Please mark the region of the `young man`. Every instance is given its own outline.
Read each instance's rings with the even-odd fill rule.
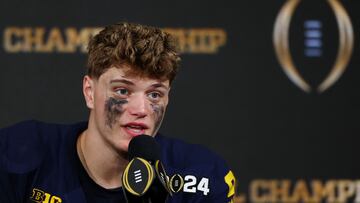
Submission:
[[[120,23],[107,27],[90,40],[88,50],[88,72],[83,81],[83,92],[87,107],[91,110],[88,122],[77,123],[72,125],[49,124],[36,121],[28,121],[0,130],[0,203],[41,202],[72,202],[77,203],[94,202],[125,202],[121,179],[123,172],[129,161],[127,156],[128,146],[131,139],[142,134],[153,136],[161,147],[161,158],[169,178],[176,178],[180,184],[184,180],[184,184],[172,189],[175,194],[166,202],[230,202],[234,192],[234,177],[227,167],[224,161],[209,151],[197,145],[186,144],[180,141],[164,137],[158,133],[168,102],[171,83],[176,75],[180,59],[176,50],[175,44],[170,35],[157,28],[127,23]]]

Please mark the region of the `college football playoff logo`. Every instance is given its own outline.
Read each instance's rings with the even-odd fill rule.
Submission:
[[[331,69],[323,81],[314,87],[310,83],[304,79],[295,63],[291,54],[289,42],[289,32],[291,19],[302,0],[287,0],[281,9],[276,19],[274,27],[273,37],[273,41],[277,58],[282,68],[290,80],[301,89],[306,92],[310,92],[314,89],[320,93],[326,90],[338,80],[345,70],[351,57],[352,51],[353,49],[354,37],[352,25],[349,17],[345,9],[338,0],[324,0],[323,4],[327,2],[334,14],[337,24],[339,40],[337,54]],[[312,39],[305,42],[314,47],[321,46],[321,41]],[[321,37],[321,33],[311,30],[314,32],[306,32],[311,37]],[[321,55],[321,50],[305,50],[313,52],[306,52],[314,55],[316,54]],[[318,23],[319,27],[321,28],[321,23]]]

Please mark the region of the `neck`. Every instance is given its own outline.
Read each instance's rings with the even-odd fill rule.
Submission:
[[[77,149],[78,155],[83,166],[90,177],[99,185],[106,189],[117,188],[122,186],[121,177],[126,166],[129,163],[124,154],[119,154],[105,143],[100,137],[93,134],[89,132],[89,128],[80,135],[77,141]]]

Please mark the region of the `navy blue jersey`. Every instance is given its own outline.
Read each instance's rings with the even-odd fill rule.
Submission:
[[[40,202],[48,203],[71,203],[125,202],[121,189],[108,190],[96,185],[86,173],[79,160],[76,149],[76,139],[88,127],[86,122],[69,125],[49,124],[36,121],[26,121],[0,130],[0,203]],[[179,140],[168,138],[159,134],[154,137],[161,147],[161,159],[170,181],[171,188],[174,193],[167,202],[184,202],[229,203],[234,193],[234,177],[224,161],[213,153],[198,145],[187,144]]]

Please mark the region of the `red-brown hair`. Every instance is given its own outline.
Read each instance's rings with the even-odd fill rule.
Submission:
[[[171,35],[163,31],[158,28],[131,23],[118,23],[106,27],[98,34],[91,39],[88,46],[88,66],[87,73],[90,77],[98,79],[106,70],[113,66],[118,67],[124,63],[130,66],[132,72],[139,75],[158,79],[173,81],[177,73],[180,59],[177,49],[177,45]]]

